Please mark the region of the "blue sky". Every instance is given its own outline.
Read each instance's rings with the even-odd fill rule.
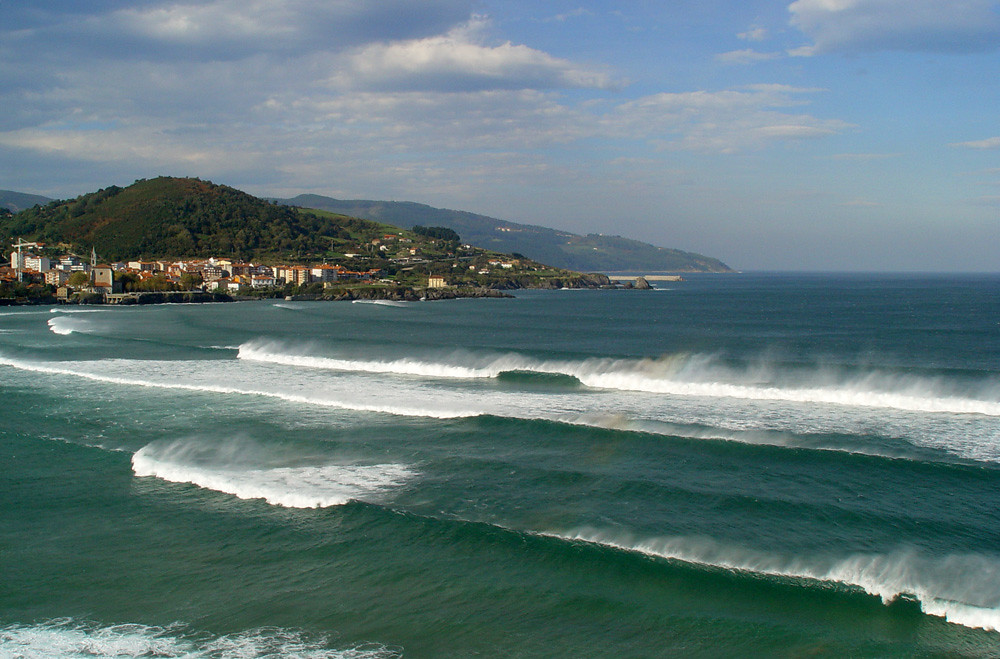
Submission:
[[[617,234],[719,257],[744,270],[905,270],[1000,271],[1000,0],[707,0],[673,1],[381,0],[374,2],[295,0],[13,0],[0,9],[0,187],[62,198],[158,175],[197,176],[261,195],[290,196],[304,192],[340,197],[409,200],[577,232]]]

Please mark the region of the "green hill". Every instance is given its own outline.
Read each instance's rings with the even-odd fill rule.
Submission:
[[[515,223],[468,212],[442,209],[411,202],[396,202],[365,200],[342,200],[316,195],[300,195],[292,199],[278,200],[282,203],[305,208],[320,209],[386,223],[406,228],[416,225],[448,227],[458,232],[464,242],[498,252],[523,254],[529,258],[558,267],[582,272],[647,271],[688,272],[732,272],[729,267],[717,259],[690,252],[660,247],[623,237],[593,234],[582,236],[545,227]]]
[[[228,256],[243,259],[281,259],[296,260],[332,256],[381,236],[389,228],[373,222],[320,211],[310,212],[263,200],[232,188],[196,179],[162,177],[149,180],[140,180],[125,188],[113,186],[69,200],[51,202],[43,206],[30,208],[0,221],[0,236],[20,237],[53,245],[63,244],[88,253],[93,246],[103,259]]]

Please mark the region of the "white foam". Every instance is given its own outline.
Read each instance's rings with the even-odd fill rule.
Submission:
[[[326,407],[337,409],[389,414],[403,416],[446,419],[481,415],[479,410],[428,405],[424,407],[399,405],[369,396],[358,398],[333,398],[321,394],[309,395],[279,390],[271,390],[201,382],[193,383],[114,375],[109,373],[125,371],[132,364],[131,360],[106,360],[100,364],[105,370],[101,372],[83,370],[82,362],[75,367],[51,365],[61,362],[31,362],[0,357],[0,364],[26,371],[75,377],[91,381],[133,387],[246,396],[257,396],[281,400],[292,403]],[[178,369],[184,362],[167,362],[170,368]],[[202,362],[210,367],[224,362]]]
[[[27,315],[44,314],[48,314],[48,311],[36,310],[18,310],[14,311],[6,311],[0,312],[0,316],[16,316]]]
[[[342,505],[352,500],[367,500],[401,484],[415,476],[415,472],[405,465],[398,464],[305,466],[266,468],[250,468],[245,465],[205,465],[186,460],[190,453],[182,441],[166,445],[148,445],[133,455],[132,466],[135,475],[141,477],[155,477],[171,482],[192,484],[204,488],[233,495],[242,499],[263,499],[273,505],[295,508],[318,508]]]
[[[969,414],[939,414],[855,406],[841,406],[703,396],[636,395],[613,389],[560,389],[556,391],[484,386],[476,381],[507,371],[524,370],[533,365],[520,355],[481,358],[458,354],[439,360],[393,359],[378,361],[339,359],[278,351],[261,342],[240,346],[239,360],[109,360],[41,362],[0,357],[0,364],[31,372],[73,377],[132,389],[145,388],[235,397],[260,397],[294,404],[348,411],[443,419],[488,415],[528,420],[543,420],[672,436],[843,451],[895,457],[911,457],[907,444],[921,448],[921,459],[929,458],[924,449],[966,459],[1000,462],[1000,422],[996,416]],[[829,438],[837,434],[858,438],[845,444]]]
[[[240,346],[238,357],[245,360],[312,368],[444,378],[495,378],[502,372],[519,371],[572,376],[591,388],[642,392],[675,396],[832,405],[929,413],[1000,415],[1000,402],[995,395],[1000,386],[997,382],[986,388],[991,398],[982,398],[950,393],[942,383],[928,379],[899,377],[874,372],[851,377],[817,371],[803,376],[816,384],[794,385],[780,382],[781,378],[764,365],[737,372],[717,365],[709,355],[677,355],[654,359],[631,360],[617,359],[590,359],[574,362],[534,359],[514,353],[486,358],[464,357],[450,361],[409,358],[386,360],[343,359],[290,351],[273,342],[251,341]]]
[[[407,307],[411,305],[411,302],[392,300],[375,300],[359,299],[357,300],[352,300],[352,304],[367,304],[379,306],[400,307]]]
[[[240,345],[238,356],[241,360],[305,367],[355,372],[377,373],[424,376],[442,378],[484,378],[493,377],[499,372],[495,370],[430,362],[413,359],[400,359],[388,361],[352,360],[279,352],[271,348],[271,344],[256,342]]]
[[[58,619],[39,624],[25,625],[16,624],[0,628],[0,656],[23,659],[113,659],[151,657],[195,659],[221,659],[233,657],[244,659],[265,659],[277,657],[295,657],[301,659],[384,659],[401,656],[401,652],[379,644],[370,644],[340,649],[329,649],[327,637],[320,636],[313,638],[299,630],[276,628],[261,628],[223,636],[187,633],[178,625],[163,627],[134,624],[103,626],[66,619]]]
[[[754,574],[841,584],[861,589],[888,604],[902,595],[916,597],[924,612],[963,626],[1000,631],[1000,557],[971,554],[927,557],[910,550],[901,550],[888,554],[856,554],[845,557],[792,557],[724,545],[707,538],[674,537],[639,540],[623,534],[609,533],[587,528],[565,533],[541,533],[547,536],[596,544],[701,566],[726,569]]]
[[[49,319],[47,322],[49,329],[54,333],[58,335],[68,335],[79,331],[85,327],[82,320],[64,316],[57,316]]]

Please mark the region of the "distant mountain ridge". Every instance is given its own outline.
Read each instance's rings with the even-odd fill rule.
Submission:
[[[7,190],[0,190],[0,208],[6,208],[15,213],[32,207],[36,205],[45,205],[54,200],[43,196]]]
[[[408,228],[418,225],[447,227],[459,233],[465,243],[500,252],[523,254],[529,258],[562,268],[583,272],[648,271],[681,272],[733,272],[731,268],[720,260],[700,254],[656,246],[633,239],[598,234],[580,235],[544,227],[517,223],[468,212],[436,208],[420,203],[365,200],[342,200],[318,195],[304,194],[288,199],[275,199],[280,203],[298,207],[318,209]]]

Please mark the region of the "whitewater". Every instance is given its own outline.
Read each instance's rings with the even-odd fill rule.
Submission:
[[[126,309],[12,308],[0,313],[0,370],[6,401],[0,412],[0,497],[11,505],[0,507],[0,655],[25,657],[770,656],[998,656],[1000,640],[1000,278],[975,276],[741,275],[732,277],[689,276],[660,291],[524,291],[511,298],[389,304],[264,301],[218,305],[154,305]]]

